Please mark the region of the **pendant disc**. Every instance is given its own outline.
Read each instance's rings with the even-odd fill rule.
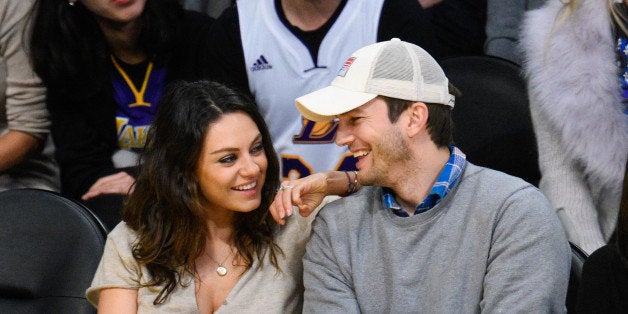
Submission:
[[[220,276],[225,276],[227,273],[227,269],[225,267],[221,266],[219,266],[216,270],[217,274]]]

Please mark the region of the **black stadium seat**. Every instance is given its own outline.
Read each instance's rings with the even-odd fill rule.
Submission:
[[[102,254],[107,232],[103,225],[86,207],[52,192],[33,189],[19,189],[0,192],[0,313],[96,313],[95,309],[89,304],[85,297],[85,290],[90,284]]]
[[[537,148],[529,108],[526,86],[519,66],[509,61],[497,57],[485,56],[463,56],[445,59],[440,63],[449,80],[462,92],[462,97],[457,98],[453,112],[455,144],[467,155],[467,159],[474,164],[498,170],[521,178],[537,186],[540,178]]]

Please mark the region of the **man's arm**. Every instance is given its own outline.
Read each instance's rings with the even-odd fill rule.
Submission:
[[[559,221],[546,198],[535,188],[530,186],[513,193],[505,202],[494,227],[484,284],[484,294],[480,305],[482,312],[505,312],[514,313],[525,312],[530,313],[565,312],[565,301],[570,269],[570,251],[568,243]]]
[[[311,237],[306,246],[306,252],[303,259],[304,273],[304,285],[305,289],[303,313],[360,313],[356,297],[349,278],[341,269],[339,258],[347,258],[349,257],[334,251],[333,242],[339,240],[334,237],[326,218],[319,215],[315,220],[313,224]],[[340,210],[339,208],[332,209],[326,208],[329,210]],[[341,242],[347,239],[340,239]]]

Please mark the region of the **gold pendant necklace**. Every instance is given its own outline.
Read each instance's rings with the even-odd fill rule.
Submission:
[[[222,262],[218,262],[215,260],[208,254],[207,255],[211,260],[213,262],[217,264],[218,266],[216,269],[217,274],[222,277],[226,275],[228,273],[228,269],[224,266],[223,265],[233,253],[233,249],[234,248],[230,247],[230,252],[227,256]]]

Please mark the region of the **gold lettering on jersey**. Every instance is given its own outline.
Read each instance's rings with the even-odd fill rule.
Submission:
[[[316,122],[312,121],[302,118],[302,128],[300,134],[293,137],[293,142],[300,144],[310,144],[333,143],[334,141],[338,125],[338,121],[320,122]]]
[[[134,127],[128,124],[129,118],[122,118],[118,117],[116,120],[116,125],[118,137],[118,144],[120,148],[125,149],[139,148],[143,148],[146,142],[149,126],[140,126]]]
[[[141,102],[143,103],[135,102],[137,103],[133,103],[128,106],[129,108],[140,107],[150,107],[151,105],[151,103]]]

